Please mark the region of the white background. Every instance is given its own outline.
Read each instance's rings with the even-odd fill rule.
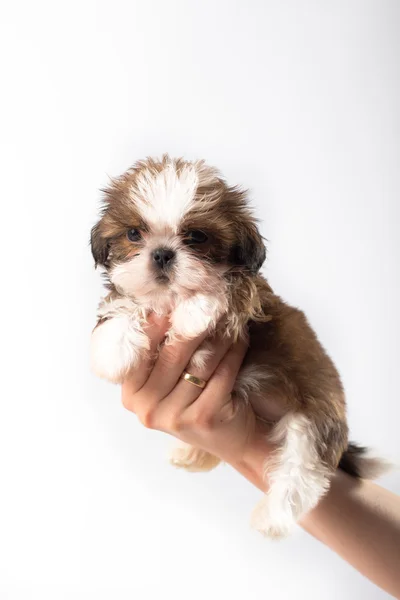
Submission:
[[[176,600],[260,598],[321,600],[386,598],[383,593],[301,530],[285,543],[270,543],[248,528],[249,515],[260,494],[227,466],[205,476],[174,471],[165,460],[170,439],[143,428],[120,405],[118,389],[89,374],[88,343],[101,288],[100,277],[94,270],[88,246],[89,230],[95,221],[101,187],[140,157],[168,152],[190,158],[203,157],[223,171],[230,182],[249,186],[270,249],[265,272],[278,294],[304,309],[341,371],[348,396],[351,437],[394,459],[399,458],[399,270],[400,5],[396,0],[276,1],[173,0],[33,2],[2,1],[0,41],[1,71],[1,242],[0,521],[0,595],[2,599],[80,600],[172,598]],[[399,474],[382,479],[382,484],[400,493]]]

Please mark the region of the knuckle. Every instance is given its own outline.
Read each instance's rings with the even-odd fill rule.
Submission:
[[[211,430],[213,426],[213,416],[206,412],[202,411],[193,416],[192,423],[193,427],[203,432],[206,432]]]
[[[132,394],[128,393],[127,392],[124,388],[122,388],[121,397],[121,401],[124,408],[130,411],[133,411],[133,398]]]
[[[181,432],[183,427],[183,423],[180,415],[175,415],[170,418],[170,419],[165,430],[168,431],[173,434],[177,434]]]
[[[139,419],[143,426],[149,429],[154,429],[155,427],[155,421],[156,411],[154,407],[146,407],[146,409],[141,411],[138,414]]]

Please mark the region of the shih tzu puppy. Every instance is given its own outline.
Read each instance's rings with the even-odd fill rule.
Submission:
[[[330,480],[338,467],[357,477],[374,477],[379,466],[376,460],[366,457],[363,449],[349,443],[344,391],[338,373],[301,311],[288,305],[276,295],[259,271],[266,257],[265,247],[248,204],[246,193],[237,187],[230,187],[216,170],[202,161],[189,162],[164,156],[160,161],[151,159],[138,162],[123,175],[113,180],[106,190],[101,218],[91,231],[91,245],[95,263],[103,267],[107,277],[109,293],[100,303],[97,323],[91,339],[91,365],[96,374],[113,382],[120,383],[150,347],[143,327],[150,312],[170,315],[171,327],[169,337],[192,338],[207,330],[214,336],[248,337],[249,349],[234,389],[235,400],[262,406],[265,398],[272,398],[280,404],[280,417],[271,430],[270,438],[278,448],[271,458],[266,459],[265,471],[268,476],[269,490],[253,513],[253,525],[268,536],[279,537],[287,535],[300,517],[314,507],[330,486]],[[191,470],[213,468],[219,460],[189,447],[175,456],[174,464]],[[207,340],[193,358],[192,364],[200,365],[207,359]]]

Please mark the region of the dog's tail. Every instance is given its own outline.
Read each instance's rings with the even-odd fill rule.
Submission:
[[[372,456],[367,448],[358,445],[354,443],[350,442],[347,449],[343,454],[339,463],[339,468],[353,477],[361,479],[366,479],[371,480],[376,479],[391,469],[391,465],[388,461]]]

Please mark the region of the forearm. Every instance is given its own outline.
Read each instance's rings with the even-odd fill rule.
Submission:
[[[396,597],[400,598],[400,498],[390,492],[370,482],[358,481],[339,471],[332,482],[329,492],[320,502],[316,508],[303,518],[300,524],[305,530],[330,548],[360,572],[380,587]],[[263,474],[263,464],[265,457],[271,449],[261,438],[252,447],[244,458],[232,466],[265,493],[267,486]]]
[[[400,598],[400,498],[390,492],[370,482],[358,481],[339,471],[332,483],[330,491],[321,501],[314,510],[303,518],[301,526],[312,535],[333,550],[356,569],[380,587],[397,598]]]

